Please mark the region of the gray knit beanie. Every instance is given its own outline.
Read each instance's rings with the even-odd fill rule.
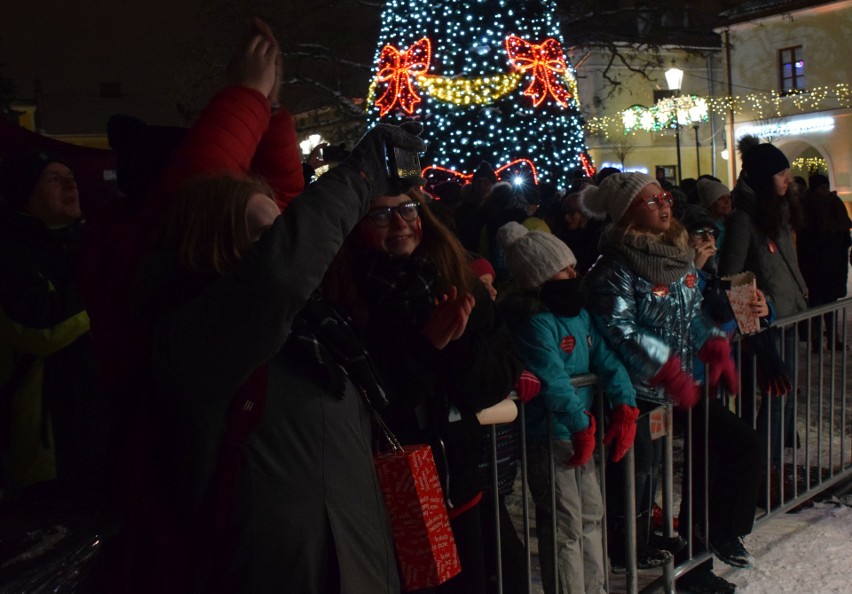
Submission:
[[[723,184],[706,178],[698,179],[697,185],[697,189],[700,205],[709,210],[716,201],[723,196],[731,193],[729,188]]]
[[[573,253],[567,245],[551,233],[530,230],[516,222],[510,222],[499,228],[496,236],[498,243],[506,252],[506,263],[512,277],[522,289],[530,289],[539,287],[563,269],[576,266],[577,260]]]
[[[615,173],[605,178],[599,186],[587,186],[581,191],[580,200],[583,210],[592,218],[603,219],[607,214],[613,223],[618,222],[624,215],[640,191],[649,184],[655,184],[659,186],[659,182],[654,178],[644,173],[631,172],[629,173]]]

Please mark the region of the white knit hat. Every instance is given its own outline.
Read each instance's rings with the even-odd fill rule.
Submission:
[[[559,272],[567,267],[575,267],[577,263],[576,257],[567,245],[551,233],[539,231],[531,231],[517,222],[510,222],[499,228],[496,236],[498,243],[506,251],[506,263],[512,277],[522,289],[530,289],[539,287]]]
[[[706,178],[698,179],[697,185],[697,189],[700,205],[709,210],[718,199],[723,196],[731,193],[730,189],[723,184]]]
[[[644,173],[631,172],[627,173],[615,173],[605,178],[599,186],[587,186],[581,191],[580,202],[584,211],[593,218],[602,219],[608,214],[612,222],[618,222],[624,215],[640,191],[649,184],[655,184],[659,186],[658,180]]]

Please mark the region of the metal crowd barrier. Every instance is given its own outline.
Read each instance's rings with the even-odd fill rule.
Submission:
[[[849,390],[849,313],[852,308],[852,297],[834,303],[809,309],[801,314],[778,320],[772,325],[778,335],[783,359],[792,362],[792,391],[787,397],[769,397],[767,432],[764,437],[765,453],[762,471],[767,478],[758,502],[755,527],[799,506],[826,490],[852,478],[851,437],[847,408],[852,405],[852,395]],[[663,519],[662,536],[674,535],[673,519],[676,515],[674,447],[681,440],[691,493],[696,480],[692,469],[694,448],[703,448],[707,460],[708,397],[697,406],[704,406],[705,440],[699,444],[692,443],[691,411],[683,438],[675,438],[672,407],[663,407],[664,426],[661,494]],[[514,489],[520,490],[520,517],[512,521],[524,544],[526,555],[526,584],[528,592],[538,592],[539,567],[531,552],[532,534],[531,529],[524,405],[519,402],[520,472]],[[675,593],[675,579],[713,556],[709,551],[693,552],[694,534],[690,525],[686,533],[685,561],[642,572],[643,592]],[[597,378],[591,374],[573,378],[574,387],[591,386],[596,390],[597,446],[595,454],[599,481],[606,510],[606,457],[603,452],[604,406]],[[640,593],[640,575],[637,565],[635,522],[625,522],[625,568],[624,591],[631,594]],[[751,410],[743,410],[743,386],[757,386],[757,365],[751,364],[751,377],[740,377],[740,393],[727,399],[726,406],[741,417],[746,412],[756,430],[759,416],[756,403],[761,393],[751,399]],[[636,518],[634,456],[632,448],[624,458],[625,518]],[[791,445],[773,449],[772,413],[780,415],[781,435],[789,414],[795,421]],[[494,500],[496,534],[500,535],[500,515],[498,509],[496,431],[491,425],[492,464],[490,478]],[[689,516],[703,528],[702,534],[709,534],[708,492],[704,489],[704,510],[694,510],[688,501]],[[504,588],[501,559],[501,546],[499,536],[485,555],[495,555],[498,570],[497,593],[516,594]],[[611,593],[611,574],[607,557],[607,518],[605,512],[602,529],[606,574],[605,589]],[[555,491],[553,483],[554,456],[552,446],[549,450],[551,486],[551,510],[555,510]],[[559,593],[557,547],[553,546],[555,583],[551,591]],[[735,347],[737,368],[742,371],[744,357],[755,357]],[[709,464],[704,464],[704,475],[698,483],[707,487]],[[552,533],[556,539],[556,514],[551,512]],[[777,474],[769,472],[773,464],[781,470]],[[786,398],[793,402],[785,407]],[[828,340],[822,340],[823,329]]]

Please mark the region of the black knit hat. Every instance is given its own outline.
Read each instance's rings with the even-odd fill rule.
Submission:
[[[789,161],[782,151],[781,151],[773,145],[768,143],[763,143],[747,147],[742,153],[743,169],[745,170],[749,180],[755,182],[759,185],[766,185],[774,175],[791,167]]]
[[[0,196],[12,209],[20,211],[25,209],[28,201],[44,169],[52,163],[59,163],[68,166],[67,162],[60,156],[45,152],[38,153],[17,157],[11,157],[0,162]]]
[[[699,205],[687,204],[684,208],[683,213],[678,220],[687,230],[690,233],[706,228],[715,228],[714,218],[707,209]]]

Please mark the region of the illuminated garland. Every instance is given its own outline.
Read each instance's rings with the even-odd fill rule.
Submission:
[[[446,102],[458,105],[480,105],[492,103],[506,95],[518,87],[522,77],[521,73],[516,72],[509,74],[478,78],[464,79],[447,78],[438,76],[421,76],[417,78],[418,86],[431,96]]]
[[[811,88],[807,92],[791,93],[784,96],[775,91],[730,97],[705,97],[708,116],[726,117],[731,112],[738,115],[753,115],[755,119],[779,118],[796,113],[819,111],[827,109],[848,108],[852,107],[852,86],[844,82],[834,85]],[[587,134],[599,135],[609,138],[610,134],[624,134],[635,133],[637,129],[652,131],[660,131],[669,127],[651,124],[652,120],[656,122],[656,118],[638,111],[633,106],[615,116],[595,116],[586,121],[585,130]],[[635,126],[626,127],[624,119],[627,110],[633,110],[633,115],[628,117],[628,122],[632,116],[638,119],[642,115],[641,123]],[[655,108],[641,108],[646,110]]]
[[[622,111],[622,122],[625,134],[638,129],[646,131],[658,131],[708,121],[708,107],[706,99],[687,95],[662,99],[656,105],[649,108],[637,105]]]
[[[567,107],[569,101],[577,96],[577,83],[567,66],[561,44],[551,37],[538,46],[516,36],[509,36],[506,40],[506,51],[517,72],[506,74],[471,78],[446,77],[425,74],[430,68],[431,54],[431,42],[425,37],[412,44],[408,49],[402,50],[388,44],[381,49],[378,62],[378,72],[370,87],[367,104],[379,106],[381,116],[386,115],[396,104],[410,115],[420,99],[411,84],[415,80],[419,89],[440,100],[457,105],[483,105],[492,103],[508,94],[518,86],[524,73],[531,71],[532,80],[523,94],[532,98],[534,106],[539,106],[549,94],[561,107]],[[387,85],[383,93],[377,100],[375,96],[379,85]]]
[[[793,160],[791,164],[792,168],[806,171],[810,174],[828,171],[825,159],[818,157],[800,157]]]

